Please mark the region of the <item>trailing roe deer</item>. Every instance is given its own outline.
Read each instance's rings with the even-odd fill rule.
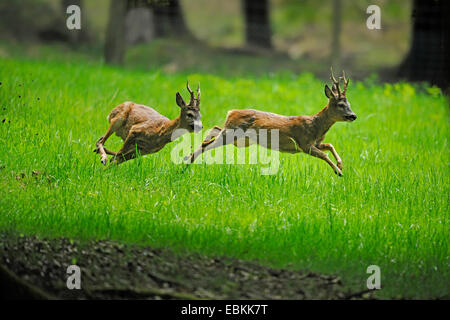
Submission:
[[[185,129],[190,132],[195,131],[200,131],[202,128],[200,109],[200,83],[197,89],[197,99],[194,95],[187,82],[187,89],[190,94],[190,101],[187,105],[178,91],[176,94],[176,103],[181,109],[180,115],[176,119],[171,120],[149,107],[131,102],[125,102],[114,108],[110,113],[107,118],[110,123],[109,129],[96,143],[97,148],[93,151],[101,154],[101,163],[106,164],[108,159],[107,154],[113,155],[110,161],[119,164],[125,161],[135,158],[138,152],[142,155],[159,152],[167,143],[172,141],[172,133],[177,129]],[[113,132],[124,140],[123,146],[117,153],[104,148],[104,144]]]
[[[233,132],[239,129],[244,132],[250,129],[256,130],[256,135],[259,136],[259,130],[266,129],[269,135],[270,130],[279,130],[279,145],[278,150],[282,152],[294,153],[303,152],[326,161],[340,177],[342,174],[343,163],[338,154],[332,145],[322,143],[327,132],[334,123],[340,121],[354,121],[357,117],[355,113],[350,109],[350,104],[346,97],[346,93],[349,82],[345,77],[345,72],[343,72],[343,76],[336,80],[331,69],[331,79],[333,82],[332,90],[325,84],[325,95],[329,100],[327,105],[323,109],[313,116],[285,116],[251,109],[241,110],[233,110],[229,111],[226,119],[224,128],[214,127],[198,149],[188,157],[184,157],[189,163],[193,163],[197,157],[206,151],[231,143],[238,147],[238,137],[234,136]],[[336,165],[331,161],[327,154],[322,151],[326,150],[331,151],[337,163]],[[252,143],[260,143],[245,136],[245,147]],[[341,91],[339,83],[342,78],[345,88]],[[264,147],[271,148],[270,141]]]

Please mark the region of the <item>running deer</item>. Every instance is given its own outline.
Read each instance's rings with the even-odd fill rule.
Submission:
[[[194,93],[190,88],[188,81],[186,86],[190,96],[190,100],[187,105],[178,91],[176,94],[176,103],[181,109],[180,114],[176,119],[171,120],[149,107],[131,102],[125,102],[114,108],[110,113],[107,118],[110,124],[109,128],[105,134],[97,141],[95,152],[101,154],[101,162],[106,165],[108,158],[107,154],[114,156],[109,161],[119,164],[125,161],[135,158],[138,152],[142,155],[155,153],[162,149],[166,144],[172,141],[172,135],[176,129],[186,129],[178,132],[199,132],[203,127],[201,122],[200,105],[200,84],[198,84],[197,93],[197,98],[195,98]],[[114,133],[124,140],[123,147],[117,152],[110,151],[104,147],[105,141]]]
[[[267,130],[268,137],[271,130],[279,130],[279,141],[277,151],[292,153],[303,152],[326,161],[338,175],[342,176],[343,163],[332,144],[322,142],[327,132],[333,124],[339,121],[354,121],[358,116],[351,110],[350,104],[346,97],[346,93],[349,82],[343,70],[343,76],[336,80],[331,69],[331,78],[333,82],[332,89],[325,85],[325,95],[329,99],[328,103],[323,109],[313,116],[285,116],[251,109],[241,110],[232,110],[228,112],[224,128],[214,127],[197,150],[184,160],[193,163],[198,156],[207,151],[228,144],[233,144],[238,147],[246,147],[250,144],[261,142],[255,140],[261,129]],[[245,144],[238,143],[239,137],[233,133],[237,130],[244,133],[250,129],[257,133],[252,140],[249,136],[245,136]],[[333,163],[325,152],[327,150],[332,153],[337,163]],[[342,79],[345,86],[342,92],[339,85]],[[271,148],[270,141],[263,147]]]

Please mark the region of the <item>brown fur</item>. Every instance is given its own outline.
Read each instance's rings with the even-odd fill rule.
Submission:
[[[344,76],[344,80],[345,86],[344,91],[340,92],[339,83],[334,80],[333,91],[326,84],[325,93],[329,99],[328,103],[323,109],[313,116],[285,116],[251,109],[237,110],[232,110],[228,113],[223,130],[219,127],[214,127],[211,131],[209,135],[203,142],[201,147],[191,154],[189,163],[193,163],[198,156],[204,152],[221,146],[226,143],[226,139],[227,129],[242,129],[244,132],[249,129],[254,129],[259,136],[259,129],[266,129],[270,134],[270,130],[279,129],[279,146],[278,150],[282,152],[294,153],[303,152],[319,158],[327,162],[338,175],[342,176],[342,161],[332,145],[322,143],[328,130],[338,121],[353,121],[357,116],[351,111],[350,106],[345,96],[348,83]],[[326,150],[331,151],[336,160],[337,164],[334,164],[324,152]],[[251,143],[247,137],[245,147]],[[238,142],[234,140],[234,145],[238,146]],[[270,144],[264,147],[271,148]]]
[[[199,129],[201,129],[200,115],[199,107],[200,101],[200,88],[198,88],[198,96],[197,100],[187,84],[191,97],[189,104],[186,104],[179,93],[177,93],[177,103],[181,109],[180,115],[173,120],[171,120],[149,107],[131,102],[126,102],[119,105],[112,110],[107,118],[110,124],[109,128],[105,134],[97,142],[95,151],[101,155],[101,162],[105,165],[108,159],[107,154],[112,155],[111,161],[119,164],[125,161],[135,158],[138,152],[142,155],[159,152],[167,143],[171,142],[173,132],[177,129],[185,129],[190,132],[195,130],[194,122],[198,120]],[[114,133],[125,141],[123,146],[117,153],[104,148],[104,142]]]

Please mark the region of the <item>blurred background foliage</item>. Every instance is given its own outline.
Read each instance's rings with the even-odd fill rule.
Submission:
[[[104,59],[133,68],[148,69],[161,69],[166,72],[199,72],[224,73],[228,75],[259,74],[282,71],[301,72],[312,72],[321,77],[326,78],[331,64],[337,69],[344,68],[354,78],[363,78],[375,72],[384,80],[396,80],[398,68],[406,58],[411,47],[413,26],[412,19],[413,7],[425,2],[421,0],[301,0],[136,0],[99,0],[95,1],[77,0],[22,0],[12,1],[0,0],[0,57],[23,56],[41,59],[67,59],[73,61],[80,59],[97,62]],[[65,25],[67,17],[65,10],[68,4],[79,4],[82,9],[82,31],[68,31]],[[247,30],[252,18],[257,22],[262,11],[267,14],[265,30],[256,28],[256,35],[267,33],[268,40],[262,45],[248,38]],[[104,50],[109,20],[114,21],[111,41],[123,43],[124,49],[123,57],[109,58]],[[367,7],[376,3],[381,9],[381,30],[369,30],[366,25]],[[112,16],[111,3],[116,6],[124,2],[127,8],[123,19]],[[168,14],[179,28],[168,32],[166,27],[167,21],[161,18]],[[116,35],[119,28],[126,28],[124,39]],[[449,9],[440,1],[432,1],[438,4],[438,10]],[[170,16],[173,12],[170,7],[175,8],[175,16]],[[107,52],[111,52],[111,47],[106,44]],[[437,20],[430,14],[428,20]],[[335,28],[337,22],[339,30]]]

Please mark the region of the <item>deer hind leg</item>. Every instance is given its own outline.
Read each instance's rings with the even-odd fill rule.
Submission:
[[[222,129],[217,136],[208,141],[193,153],[190,157],[190,162],[187,163],[193,163],[198,156],[205,152],[225,145],[230,144],[234,144],[237,138],[238,139],[240,138],[234,135],[234,130],[232,129]],[[231,134],[233,134],[233,139],[227,139],[227,130],[231,130]]]
[[[337,164],[337,167],[341,170],[343,170],[343,164],[341,159],[337,152],[332,144],[320,144],[316,147],[320,150],[327,150],[331,152],[336,160]]]
[[[104,147],[103,148],[106,154],[115,156],[116,154],[117,156],[117,152],[112,151]],[[98,150],[98,148],[93,151],[99,153]]]
[[[106,154],[111,155],[116,155],[117,153],[112,151],[108,149],[103,146],[103,150],[104,150]],[[97,147],[93,150],[93,152],[98,153],[100,153],[100,149],[101,148]]]
[[[332,168],[335,172],[337,174],[340,176],[343,176],[342,172],[331,160],[328,156],[328,155],[321,151],[316,147],[314,146],[312,146],[305,152],[313,156],[321,159],[327,162]]]
[[[110,151],[104,148],[104,144],[113,132],[112,127],[112,125],[111,125],[105,135],[100,138],[99,139],[96,144],[96,149],[94,149],[94,152],[99,153],[101,157],[101,161],[105,166],[106,164],[108,159],[107,155]]]
[[[213,143],[220,134],[221,134],[222,130],[220,127],[216,126],[211,129],[211,130],[203,141],[201,147],[200,147],[194,152],[189,156],[187,156],[183,159],[186,161],[190,159],[189,163],[193,163],[197,157],[207,150],[204,149]]]
[[[120,150],[112,157],[110,161],[111,163],[120,164],[126,161],[136,158],[137,154],[137,152],[142,152],[141,148],[136,143],[136,138],[135,133],[134,131],[130,131],[127,137],[124,142],[124,144]]]
[[[211,140],[219,135],[222,130],[223,129],[217,126],[214,126],[210,131],[206,137],[205,138],[202,144],[203,146],[203,144],[208,142],[212,142]]]
[[[127,152],[121,153],[117,153],[116,156],[112,157],[110,161],[112,163],[114,163],[118,165],[129,160],[133,159],[137,157],[137,151],[139,151],[139,149],[136,150],[136,148],[133,150],[131,150]]]
[[[118,118],[112,120],[110,125],[106,133],[101,137],[100,137],[96,143],[96,149],[93,150],[93,152],[99,153],[101,157],[101,161],[105,166],[106,164],[108,159],[107,154],[114,155],[116,155],[116,153],[105,148],[104,145],[107,139],[115,132],[117,128],[121,123],[120,119]]]

